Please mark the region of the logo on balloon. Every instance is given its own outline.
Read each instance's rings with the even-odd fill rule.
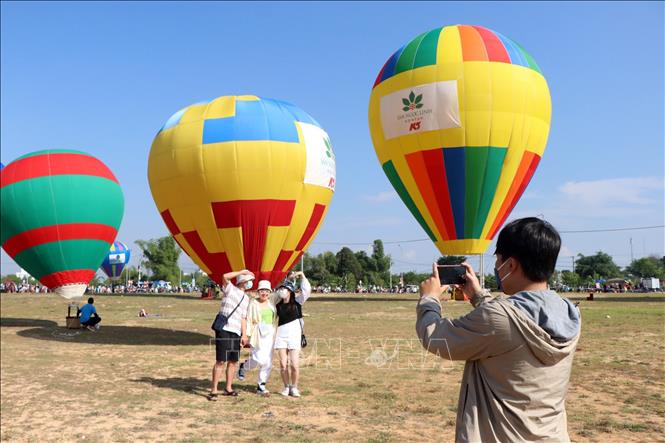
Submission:
[[[412,90],[407,98],[402,98],[402,102],[405,106],[401,109],[405,112],[411,111],[422,108],[424,104],[420,103],[422,100],[422,93],[416,96]]]

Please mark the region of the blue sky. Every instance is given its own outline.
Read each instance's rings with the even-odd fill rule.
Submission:
[[[118,239],[127,243],[168,234],[153,203],[147,181],[147,158],[154,135],[172,113],[187,105],[224,95],[251,94],[291,101],[316,118],[331,136],[337,159],[337,187],[329,213],[309,252],[336,251],[345,243],[361,243],[353,249],[367,249],[374,238],[401,242],[385,246],[395,261],[394,271],[421,270],[440,254],[429,241],[407,243],[402,240],[427,238],[385,178],[374,153],[367,124],[368,97],[375,77],[387,58],[400,46],[422,32],[448,24],[477,24],[496,30],[520,43],[537,61],[547,79],[552,96],[553,119],[547,150],[531,183],[511,217],[542,215],[562,231],[664,225],[664,3],[570,3],[420,3],[416,2],[320,3],[81,3],[1,3],[1,161],[6,164],[24,153],[46,148],[78,148],[101,158],[115,173],[125,190],[126,211]],[[564,235],[559,267],[570,268],[572,254],[606,251],[622,266],[629,263],[631,237],[634,257],[665,254],[664,230],[660,229]],[[2,274],[15,271],[17,265],[2,251]],[[195,269],[190,261],[183,259],[185,269]]]

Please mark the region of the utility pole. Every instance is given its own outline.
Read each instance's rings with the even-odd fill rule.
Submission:
[[[630,245],[630,250],[631,264],[633,261],[633,247],[632,236],[629,241]]]
[[[485,289],[485,284],[484,279],[485,281],[484,274],[485,276],[484,263],[484,253],[481,253],[480,256],[480,282],[481,288]]]
[[[575,256],[571,256],[572,260],[572,272],[575,273]]]

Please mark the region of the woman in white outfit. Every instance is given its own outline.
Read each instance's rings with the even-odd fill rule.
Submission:
[[[300,397],[300,393],[298,389],[299,373],[299,356],[301,348],[301,336],[303,332],[302,306],[311,294],[311,285],[302,272],[296,272],[292,278],[301,277],[301,293],[296,296],[295,286],[291,281],[286,280],[278,286],[276,292],[279,297],[279,301],[276,305],[278,324],[274,348],[278,351],[280,363],[280,370],[284,386],[281,395],[287,396]]]
[[[277,300],[273,297],[270,282],[262,279],[258,284],[258,300],[252,300],[249,304],[247,334],[250,338],[251,355],[246,361],[240,364],[238,374],[239,380],[244,380],[246,370],[259,368],[259,372],[257,388],[257,394],[265,396],[271,395],[266,387],[272,366],[273,345],[275,332],[276,309],[275,304]]]

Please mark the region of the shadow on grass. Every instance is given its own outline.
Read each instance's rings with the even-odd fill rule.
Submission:
[[[2,317],[0,320],[0,327],[41,327],[45,328],[52,327],[57,327],[57,323],[50,320],[36,319],[20,318],[16,318]]]
[[[592,301],[587,300],[586,297],[575,296],[565,297],[572,301],[581,301],[589,303],[591,305],[596,302],[665,302],[665,295],[632,296],[623,296],[599,295],[601,296],[596,295],[594,300]],[[564,292],[563,296],[567,296]]]
[[[391,297],[370,295],[364,296],[318,296],[312,295],[312,297],[308,299],[308,302],[326,301],[345,302],[385,302],[408,301],[417,301],[417,297],[406,297],[402,295]]]
[[[138,383],[145,383],[160,388],[170,389],[194,395],[206,397],[210,391],[211,379],[202,379],[191,377],[153,378],[155,377],[142,377],[131,381]],[[240,384],[236,380],[234,384],[234,390],[255,394],[256,392],[256,385]],[[220,394],[224,388],[224,375],[219,385]]]
[[[175,346],[211,345],[212,336],[194,332],[158,328],[131,326],[102,325],[100,330],[95,332],[84,329],[73,330],[64,328],[53,321],[11,318],[1,318],[2,327],[29,327],[30,329],[21,330],[16,333],[18,336],[40,340],[59,341],[78,343],[109,345],[152,345]]]

